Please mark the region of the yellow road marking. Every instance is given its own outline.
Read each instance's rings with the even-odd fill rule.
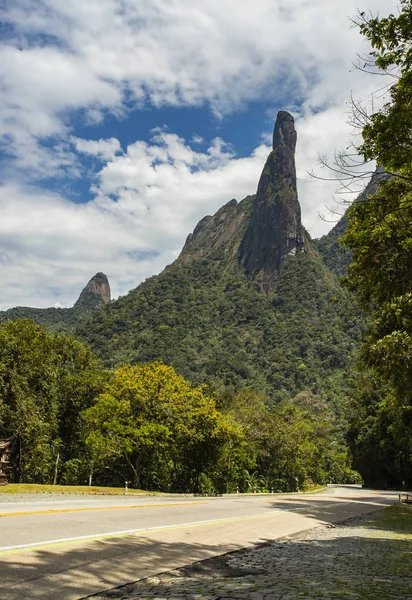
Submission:
[[[207,520],[207,521],[196,522],[168,525],[151,527],[124,533],[115,533],[99,534],[95,536],[91,535],[84,538],[76,538],[72,540],[41,543],[35,544],[22,548],[15,548],[0,551],[0,556],[2,556],[41,549],[45,549],[56,548],[69,545],[80,544],[97,541],[128,537],[148,535],[154,533],[192,527],[202,527],[210,525],[221,524],[232,522],[236,522],[262,518],[266,517],[270,517],[276,514],[282,513],[290,511],[277,510],[272,512],[255,515]],[[291,509],[294,510],[302,510],[300,509]]]
[[[51,549],[69,545],[82,544],[97,541],[128,537],[148,535],[154,533],[170,530],[195,527],[201,527],[232,522],[237,522],[270,517],[288,514],[296,512],[303,512],[318,508],[340,508],[345,505],[351,504],[351,502],[338,503],[334,502],[320,507],[310,506],[291,508],[287,510],[279,509],[272,511],[253,515],[215,519],[195,522],[158,526],[120,532],[111,532],[87,536],[81,536],[77,538],[63,540],[49,541],[29,544],[25,547],[18,547],[2,550],[0,550],[0,556],[22,553],[26,551],[30,552],[41,549]],[[182,506],[186,504],[207,504],[207,502],[192,502],[183,504],[164,504],[156,506]],[[143,508],[145,505],[127,508]],[[318,515],[317,520],[321,519],[323,515]]]
[[[0,517],[21,516],[40,515],[62,513],[94,511],[111,510],[130,509],[138,509],[151,508],[175,506],[183,506],[205,504],[209,502],[203,501],[199,501],[195,502],[175,503],[165,503],[149,505],[131,505],[117,506],[73,508],[61,509],[52,509],[32,511],[21,511],[0,513]]]

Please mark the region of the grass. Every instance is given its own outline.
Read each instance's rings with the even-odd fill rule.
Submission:
[[[385,508],[376,518],[366,522],[365,527],[367,529],[379,531],[383,537],[394,539],[400,536],[412,541],[412,507],[402,504],[395,504],[395,505]]]
[[[54,494],[52,493],[67,494],[81,494],[104,495],[124,495],[126,490],[122,487],[84,486],[55,485],[39,484],[30,484],[22,483],[16,484],[10,483],[5,486],[0,486],[0,494],[14,494],[35,493]],[[149,491],[128,488],[128,495],[161,495],[165,492]],[[323,490],[326,487],[314,485],[305,488],[299,493],[311,493]]]
[[[325,488],[326,490],[326,486],[324,485],[322,485],[314,484],[309,486],[305,486],[299,491],[302,493],[308,493],[308,494],[324,490]]]
[[[16,484],[10,483],[5,486],[0,486],[0,494],[13,494],[36,493],[40,493],[51,494],[55,493],[64,494],[83,494],[106,495],[125,495],[125,489],[123,488],[96,486],[78,486],[31,484],[20,483]],[[161,492],[150,492],[143,490],[128,489],[128,495],[161,495]]]

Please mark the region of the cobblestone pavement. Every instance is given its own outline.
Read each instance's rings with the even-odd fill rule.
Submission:
[[[349,521],[344,525],[319,527],[260,547],[239,551],[220,557],[200,562],[185,568],[169,572],[93,596],[93,600],[105,600],[112,598],[131,600],[141,599],[154,600],[291,600],[303,598],[310,600],[412,600],[412,512],[402,520],[393,526],[393,507],[372,515]],[[392,520],[389,526],[387,516],[392,514]]]

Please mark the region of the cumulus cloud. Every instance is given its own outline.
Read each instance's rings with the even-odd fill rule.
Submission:
[[[0,51],[0,65],[5,101],[0,111],[2,128],[13,151],[23,163],[30,152],[27,143],[20,147],[21,137],[63,136],[68,130],[67,112],[81,108],[90,120],[102,118],[102,111],[120,112],[125,109],[126,99],[137,107],[148,102],[154,106],[175,105],[209,105],[216,114],[226,114],[254,99],[270,98],[290,109],[299,98],[305,111],[311,113],[343,102],[351,88],[361,89],[363,96],[374,89],[375,82],[365,83],[365,75],[349,72],[352,58],[366,46],[358,32],[350,27],[348,16],[356,13],[358,1],[318,0],[309,3],[304,0],[260,0],[251,6],[249,0],[210,0],[206,3],[196,0],[180,0],[140,2],[133,0],[73,0],[63,3],[58,0],[44,0],[34,3],[29,0],[6,3],[3,19],[15,29]],[[395,3],[390,0],[369,0],[370,10],[387,12]]]
[[[64,305],[72,305],[80,290],[94,272],[103,271],[109,276],[115,297],[125,293],[143,279],[157,272],[176,257],[187,235],[204,213],[212,213],[234,196],[242,199],[245,190],[254,191],[268,148],[262,145],[248,158],[234,158],[221,140],[214,140],[206,152],[195,152],[184,140],[173,134],[158,131],[149,144],[140,141],[130,145],[124,155],[113,156],[100,172],[94,190],[96,198],[87,204],[74,204],[57,193],[46,193],[40,188],[9,184],[0,188],[0,263],[2,267],[3,292],[0,307],[5,308],[15,305],[50,306],[57,301]]]
[[[88,140],[72,136],[71,141],[78,152],[91,155],[107,161],[111,159],[117,154],[122,152],[121,146],[119,140],[115,138],[92,140]]]
[[[334,148],[344,146],[349,135],[345,105],[350,89],[356,97],[367,99],[377,86],[375,80],[351,68],[353,58],[368,48],[347,17],[356,13],[359,0],[258,0],[251,4],[249,0],[151,0],[145,3],[134,0],[38,0],[5,0],[2,16],[10,33],[0,48],[0,76],[3,99],[0,108],[0,128],[6,156],[5,184],[1,190],[0,257],[6,294],[2,297],[3,308],[18,303],[46,306],[62,299],[70,304],[81,287],[94,271],[105,270],[112,278],[115,295],[125,291],[172,260],[195,221],[231,198],[253,193],[268,149],[262,144],[247,158],[236,158],[235,150],[216,137],[202,153],[171,132],[156,130],[150,143],[137,140],[123,152],[115,136],[93,141],[74,136],[73,115],[87,126],[102,122],[107,114],[125,118],[129,110],[147,106],[208,106],[218,119],[257,100],[290,110],[297,116],[299,185],[304,222],[314,236],[326,231],[317,216],[335,187],[308,179],[305,171],[315,166],[318,154],[331,154]],[[74,205],[61,194],[51,194],[37,182],[43,178],[63,176],[70,179],[81,176],[81,155],[95,156],[104,165],[93,182],[94,201]],[[369,0],[368,9],[384,14],[397,9],[394,0]],[[203,143],[196,131],[191,144]]]

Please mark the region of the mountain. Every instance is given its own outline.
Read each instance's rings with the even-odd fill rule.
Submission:
[[[347,228],[348,224],[348,208],[336,224],[328,233],[317,240],[313,240],[314,246],[321,256],[327,267],[335,274],[339,276],[345,276],[351,260],[351,252],[339,243],[339,238],[343,235]],[[376,193],[378,184],[390,176],[383,168],[378,166],[372,176],[369,182],[363,191],[356,200],[356,202],[362,202],[366,200],[369,195]]]
[[[296,185],[295,153],[296,135],[293,116],[283,111],[278,114],[273,135],[273,146],[262,172],[256,194],[240,201],[231,200],[214,215],[204,217],[188,237],[180,256],[159,275],[151,278],[78,325],[75,334],[89,344],[108,366],[160,359],[173,366],[193,383],[209,383],[235,387],[254,386],[278,400],[308,389],[332,399],[340,395],[345,385],[345,378],[360,331],[360,319],[335,275],[325,264],[302,224]]]
[[[263,288],[267,291],[275,289],[280,268],[286,257],[309,250],[308,240],[305,244],[305,234],[301,221],[301,213],[297,193],[295,159],[295,153],[297,137],[293,118],[289,113],[283,111],[278,114],[273,135],[273,148],[264,167],[253,203],[249,222],[239,248],[239,262],[251,278],[261,277]]]
[[[52,331],[57,331],[72,332],[79,320],[87,316],[100,309],[110,301],[111,297],[110,286],[106,275],[102,273],[96,273],[90,280],[81,293],[78,299],[72,308],[58,308],[52,307],[43,309],[26,307],[16,307],[0,313],[0,318],[8,320],[13,320],[19,318],[29,318],[41,325]]]
[[[111,292],[109,282],[107,276],[100,272],[91,278],[87,285],[83,289],[78,299],[72,308],[85,313],[92,312],[101,308],[111,301]]]

